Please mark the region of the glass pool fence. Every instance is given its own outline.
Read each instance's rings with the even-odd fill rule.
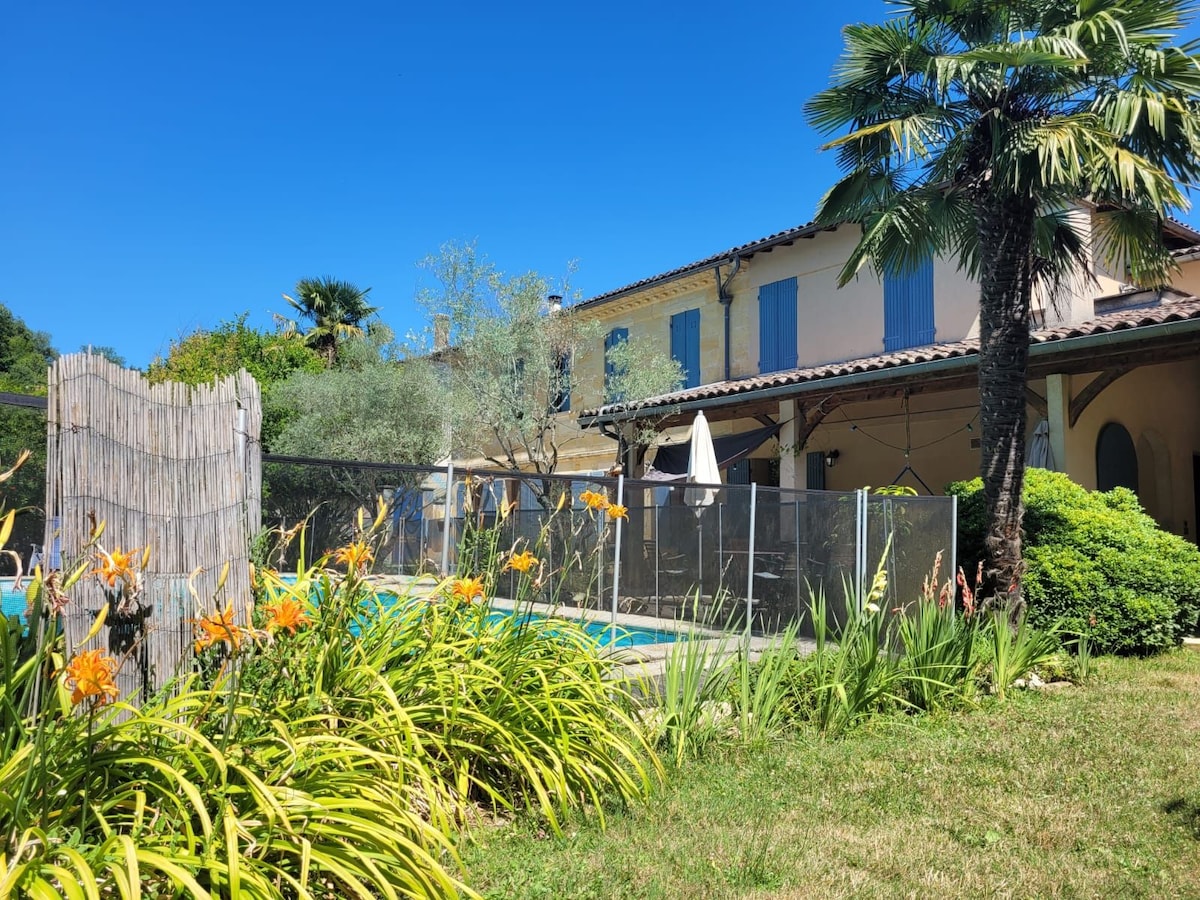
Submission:
[[[500,552],[529,549],[541,562],[535,590],[520,589],[518,572],[504,572],[494,591],[499,598],[521,596],[541,606],[576,608],[626,624],[688,626],[770,635],[799,620],[801,634],[812,635],[808,601],[814,592],[824,592],[829,618],[844,622],[847,605],[867,589],[881,564],[888,574],[887,607],[902,606],[916,599],[939,551],[946,561],[943,577],[955,556],[956,497],[794,490],[756,485],[703,485],[608,478],[361,463],[349,464],[267,457],[264,462],[264,526],[288,528],[309,515],[307,547],[318,553],[346,542],[356,510],[383,495],[389,504],[387,533],[374,570],[398,578],[479,574],[487,548],[486,535],[494,532]],[[584,502],[588,491],[624,508],[624,518],[614,518]],[[295,559],[277,559],[282,568]]]

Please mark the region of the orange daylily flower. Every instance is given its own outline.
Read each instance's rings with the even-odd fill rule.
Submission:
[[[346,564],[349,570],[361,573],[374,559],[373,553],[366,541],[358,541],[339,548],[335,553],[335,563]]]
[[[247,632],[234,622],[234,616],[231,604],[228,604],[224,611],[202,618],[195,623],[202,634],[195,642],[195,648],[196,652],[219,643],[224,643],[233,650],[238,649]]]
[[[606,507],[607,513],[610,519],[628,518],[627,513],[628,511],[626,506],[618,504],[611,504]]]
[[[451,583],[451,595],[468,603],[473,602],[476,598],[485,599],[483,578],[456,578]]]
[[[75,706],[90,698],[96,706],[102,706],[116,699],[119,693],[114,678],[117,667],[113,657],[103,656],[101,650],[95,649],[77,654],[65,669],[67,686],[73,689],[71,701]]]
[[[606,495],[602,493],[588,490],[580,494],[579,500],[588,506],[589,509],[596,510],[603,510],[608,508],[610,504]]]
[[[119,547],[110,552],[99,551],[100,565],[93,573],[99,575],[102,581],[106,582],[109,588],[115,588],[118,578],[126,578],[132,575],[134,570],[134,560],[139,551],[135,548],[123,553]]]
[[[295,634],[297,629],[310,624],[310,620],[306,613],[304,604],[293,597],[285,596],[268,605],[264,608],[267,616],[266,628],[268,632],[285,629],[291,634]]]
[[[518,554],[512,554],[509,558],[504,567],[505,570],[511,569],[518,572],[527,573],[540,562],[528,549]]]

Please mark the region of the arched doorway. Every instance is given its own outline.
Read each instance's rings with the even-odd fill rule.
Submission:
[[[1174,515],[1174,496],[1169,446],[1159,433],[1151,429],[1143,432],[1137,440],[1137,454],[1139,474],[1139,497],[1145,510],[1166,530],[1175,530]]]
[[[1097,490],[1106,491],[1118,486],[1125,486],[1136,493],[1139,487],[1137,454],[1133,440],[1125,427],[1115,422],[1110,422],[1101,429],[1097,438],[1096,455]]]

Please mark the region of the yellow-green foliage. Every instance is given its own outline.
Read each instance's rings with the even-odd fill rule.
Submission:
[[[1024,558],[1027,566],[1023,581],[1030,623],[1044,629],[1059,624],[1064,634],[1085,634],[1098,653],[1153,653],[1177,645],[1184,634],[1195,628],[1200,608],[1200,550],[1180,537],[1162,531],[1139,505],[1136,496],[1122,487],[1106,493],[1087,491],[1062,474],[1030,468],[1025,481]],[[959,495],[959,562],[969,574],[982,556],[983,502],[980,480],[952,484],[948,490]]]
[[[380,595],[364,575],[373,554],[368,535],[302,573],[294,585],[260,572],[261,602],[251,623],[238,624],[220,600],[198,620],[199,671],[140,705],[106,704],[103,691],[71,691],[59,669],[74,655],[63,643],[50,585],[35,586],[32,634],[24,636],[9,623],[0,637],[4,681],[0,700],[0,897],[474,897],[457,873],[454,840],[473,806],[536,809],[556,828],[562,813],[575,806],[644,797],[659,766],[631,716],[631,696],[608,680],[612,664],[584,629],[568,622],[492,620],[477,595],[479,582],[448,581],[427,597]],[[92,577],[86,560],[73,577]]]

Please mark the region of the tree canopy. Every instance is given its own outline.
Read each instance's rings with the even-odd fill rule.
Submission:
[[[442,413],[443,386],[438,372],[427,358],[406,359],[386,326],[374,326],[367,335],[343,341],[334,369],[296,372],[267,390],[263,415],[283,424],[270,446],[273,453],[315,459],[430,465],[445,454],[447,437]],[[317,511],[310,521],[309,536],[317,550],[332,548],[343,540],[356,508],[373,506],[375,498],[393,488],[417,485],[422,476],[389,468],[271,462],[264,466],[265,511],[273,522],[289,525]]]
[[[437,288],[424,291],[419,299],[434,316],[446,316],[450,349],[436,352],[434,358],[446,369],[449,388],[445,402],[455,455],[481,457],[499,467],[554,473],[566,445],[580,436],[578,424],[569,413],[575,365],[587,353],[602,354],[601,325],[566,307],[551,308],[547,297],[568,294],[567,285],[557,285],[533,271],[511,276],[501,273],[471,245],[448,244],[424,263],[436,278]],[[620,371],[619,389],[629,401],[677,389],[684,377],[677,362],[646,342],[629,342],[612,361]]]
[[[264,386],[280,381],[295,371],[320,371],[323,367],[321,358],[301,341],[281,331],[260,330],[246,325],[247,312],[220,323],[212,330],[200,329],[171,343],[166,358],[155,358],[148,367],[147,378],[154,383],[172,380],[190,384],[203,384],[229,376],[243,368]]]
[[[348,338],[360,337],[364,334],[365,322],[378,312],[378,307],[371,306],[365,301],[371,288],[361,289],[349,282],[329,277],[301,279],[294,288],[294,296],[283,296],[309,326],[303,333],[304,341],[320,354],[329,368],[336,362],[340,344]]]
[[[33,544],[41,545],[44,539],[45,466],[46,462],[46,414],[41,410],[0,404],[0,469],[7,469],[25,449],[31,451],[31,457],[4,486],[5,509],[19,509],[7,547],[26,558]],[[5,306],[0,305],[0,390],[17,393],[45,395],[47,391],[47,367],[58,355],[51,345],[49,335],[31,329]],[[0,562],[6,572],[11,570],[9,561]]]
[[[441,405],[443,387],[433,366],[426,359],[406,359],[386,326],[376,326],[369,334],[344,342],[335,368],[316,372],[301,370],[274,385],[268,393],[267,407],[284,414],[286,424],[271,448],[274,452],[289,455],[336,459],[430,465],[446,452]]]
[[[0,304],[0,390],[20,393],[45,394],[47,389],[47,368],[59,354],[50,345],[50,336],[44,332],[32,330],[6,306]]]
[[[987,569],[990,589],[1019,615],[1021,498],[1026,420],[1025,391],[1033,284],[1062,287],[1085,272],[1093,254],[1110,259],[1140,282],[1159,283],[1172,263],[1161,237],[1161,219],[1187,203],[1180,185],[1192,183],[1200,171],[1200,68],[1192,45],[1173,46],[1194,11],[1193,3],[1170,0],[912,0],[894,3],[898,15],[882,24],[852,24],[844,29],[845,49],[829,88],[808,101],[807,116],[820,131],[840,135],[829,143],[846,175],[820,200],[819,221],[862,223],[863,235],[841,274],[843,284],[867,263],[884,273],[914,268],[931,254],[952,258],[980,281],[980,390],[983,487],[988,516]],[[1094,217],[1071,214],[1080,201],[1096,211]]]

